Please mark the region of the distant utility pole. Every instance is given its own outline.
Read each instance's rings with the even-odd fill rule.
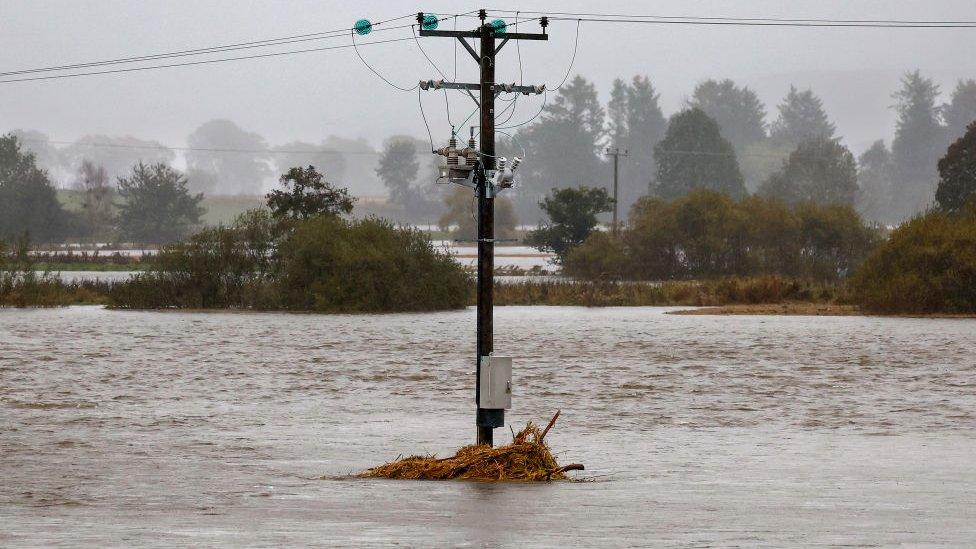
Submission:
[[[438,81],[421,82],[421,89],[458,89],[467,91],[480,107],[480,150],[477,154],[478,164],[474,169],[473,186],[478,198],[477,338],[476,377],[476,406],[477,444],[493,445],[493,429],[504,425],[504,408],[481,408],[482,366],[490,360],[493,348],[494,199],[497,191],[506,187],[506,182],[499,178],[499,173],[507,170],[502,164],[496,171],[495,128],[495,97],[502,92],[529,94],[537,94],[544,91],[544,86],[525,86],[495,83],[495,59],[500,50],[511,40],[548,40],[545,30],[549,19],[543,16],[539,21],[544,32],[539,34],[509,32],[503,19],[487,22],[486,9],[478,12],[482,23],[477,29],[469,31],[449,31],[427,30],[425,23],[431,16],[419,12],[417,18],[421,37],[447,37],[456,39],[480,66],[480,83],[473,84]],[[474,50],[466,38],[480,40],[480,53]],[[511,175],[517,166],[515,161],[508,169],[507,186],[511,186]],[[457,166],[459,151],[453,150],[453,164]],[[473,91],[479,91],[479,97],[475,99]],[[448,168],[452,165],[452,159],[449,155]],[[502,40],[496,46],[496,39]]]
[[[621,156],[625,157],[629,156],[629,151],[625,149],[622,151],[617,147],[608,147],[605,152],[606,155],[613,157],[613,197],[614,203],[613,207],[612,228],[612,232],[616,235],[618,224],[618,188],[619,166],[619,159]]]

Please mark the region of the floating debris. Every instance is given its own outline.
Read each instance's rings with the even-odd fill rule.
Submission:
[[[514,437],[512,443],[504,446],[472,445],[461,448],[454,456],[439,459],[432,455],[407,457],[367,470],[356,476],[363,478],[379,478],[413,480],[447,480],[508,481],[537,481],[566,480],[566,471],[585,470],[582,464],[559,465],[543,440],[559,416],[558,410],[545,429],[541,430],[531,422]]]

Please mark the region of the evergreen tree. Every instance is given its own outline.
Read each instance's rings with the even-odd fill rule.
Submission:
[[[742,198],[746,193],[733,146],[721,135],[718,123],[700,109],[694,108],[676,114],[671,118],[665,138],[655,146],[654,155],[657,165],[655,192],[666,200],[683,196],[695,189],[710,189],[727,195],[733,198]]]
[[[627,212],[640,196],[647,194],[656,170],[653,154],[653,147],[663,138],[667,128],[667,123],[659,104],[659,96],[647,76],[635,76],[629,85],[619,79],[615,80],[608,108],[608,131],[610,138],[610,144],[629,151],[630,156],[620,163],[619,184],[619,211]]]
[[[187,180],[181,173],[164,164],[146,165],[141,163],[134,166],[131,176],[118,179],[119,194],[124,202],[119,206],[118,229],[121,238],[129,242],[158,244],[174,242],[186,236],[194,226],[198,225],[204,211],[199,205],[203,198],[203,194],[191,195],[187,189]]]
[[[739,152],[743,151],[747,146],[766,137],[765,120],[765,107],[754,92],[747,87],[738,88],[732,80],[727,79],[720,82],[711,79],[698,84],[687,106],[700,108],[709,116],[718,122],[722,134],[733,146]]]
[[[857,204],[859,212],[867,219],[875,221],[893,221],[891,214],[892,164],[891,155],[883,140],[878,140],[858,158],[858,184],[859,188]]]
[[[16,136],[10,134],[0,137],[0,240],[13,240],[27,234],[33,242],[47,242],[63,240],[71,224],[68,216],[57,199],[57,192],[49,180],[46,172],[37,167],[34,155],[22,148]]]
[[[940,123],[936,99],[939,93],[938,87],[932,80],[925,78],[917,71],[905,75],[902,81],[902,88],[892,96],[898,101],[895,107],[898,114],[895,138],[892,144],[894,184],[892,190],[892,208],[896,218],[902,219],[924,209],[931,203],[935,188],[937,161],[944,146],[944,129]]]
[[[951,98],[951,102],[942,106],[942,115],[947,126],[947,138],[951,143],[965,134],[968,126],[976,120],[976,79],[959,80]]]
[[[414,188],[414,184],[418,177],[420,166],[417,156],[417,147],[413,139],[405,136],[393,136],[386,141],[376,169],[376,173],[388,189],[390,201],[406,207],[415,200],[416,191]]]
[[[853,155],[845,146],[832,139],[821,137],[801,143],[789,158],[780,171],[772,175],[760,188],[760,194],[792,204],[803,202],[814,202],[821,205],[834,204],[853,205],[857,194],[857,170]]]
[[[549,218],[549,222],[528,234],[526,238],[527,243],[541,250],[554,253],[560,262],[566,259],[569,252],[584,241],[594,230],[597,225],[597,215],[612,210],[613,200],[604,188],[592,188],[581,186],[577,188],[556,189],[539,204]]]
[[[536,204],[550,189],[592,184],[597,181],[606,181],[606,176],[601,159],[605,112],[598,99],[595,86],[581,76],[577,76],[556,93],[555,97],[540,116],[540,121],[517,133],[517,141],[525,150],[526,158],[531,159],[520,168],[520,179],[523,185],[517,204],[520,219],[529,219],[538,215]]]
[[[787,143],[795,147],[805,141],[818,138],[833,139],[835,131],[835,127],[829,120],[823,108],[821,99],[814,95],[812,90],[798,91],[796,87],[791,85],[790,90],[783,103],[778,106],[779,112],[779,117],[770,127],[770,136],[774,141]]]
[[[950,145],[946,154],[938,163],[940,179],[936,193],[936,199],[941,209],[951,212],[959,212],[970,201],[976,196],[976,120],[969,126],[965,135]]]

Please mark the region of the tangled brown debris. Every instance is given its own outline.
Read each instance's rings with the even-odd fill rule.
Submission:
[[[424,456],[412,456],[369,469],[356,476],[363,478],[380,478],[414,480],[448,480],[453,479],[487,481],[536,481],[565,480],[567,471],[585,469],[581,463],[559,466],[543,439],[559,417],[558,411],[543,431],[530,421],[525,428],[515,435],[512,443],[504,446],[492,447],[485,445],[472,445],[461,448],[454,456],[439,459],[432,455]]]

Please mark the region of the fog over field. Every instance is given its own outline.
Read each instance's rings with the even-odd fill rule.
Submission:
[[[273,58],[91,77],[0,84],[0,131],[33,128],[58,141],[72,141],[84,135],[132,136],[184,147],[190,132],[209,119],[226,118],[278,145],[296,141],[318,143],[330,135],[366,139],[375,147],[393,133],[426,137],[414,94],[398,92],[369,73],[349,48]],[[810,87],[821,97],[845,144],[857,155],[878,138],[891,139],[895,120],[891,96],[904,72],[918,68],[949,93],[957,79],[976,76],[976,59],[971,54],[972,29],[898,29],[727,27],[672,25],[615,25],[587,22],[582,25],[574,72],[593,80],[604,103],[615,78],[647,74],[659,92],[666,116],[680,109],[700,80],[730,78],[755,90],[772,117],[791,83],[802,89]],[[1,0],[2,24],[0,36],[0,70],[7,71],[257,40],[347,27],[362,16],[377,21],[421,10],[455,13],[481,7],[476,4],[432,0],[420,3],[371,0],[352,3],[311,1],[267,2],[160,0],[142,2],[53,0],[44,2]],[[805,3],[766,1],[743,3],[665,0],[653,3],[623,0],[596,8],[592,2],[539,0],[530,5],[502,1],[492,8],[634,13],[664,15],[859,19],[876,19],[955,20],[975,18],[973,4],[967,0],[930,2],[829,0]],[[526,81],[556,85],[563,78],[572,54],[576,24],[571,21],[553,21],[550,43],[523,43],[521,51]],[[367,60],[396,83],[411,86],[419,79],[438,76],[411,41],[363,48]],[[445,40],[423,46],[439,66],[452,72],[455,47]],[[519,79],[514,46],[500,69],[506,80]],[[428,97],[431,124],[446,124],[443,103]],[[527,118],[538,109],[537,99],[521,105],[515,119]],[[459,68],[464,78],[472,78],[474,66],[461,50]],[[458,98],[454,118],[462,118],[471,108]],[[281,45],[280,50],[320,46],[322,42]],[[348,43],[347,37],[327,43]]]

